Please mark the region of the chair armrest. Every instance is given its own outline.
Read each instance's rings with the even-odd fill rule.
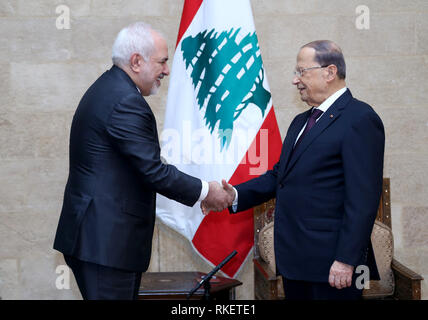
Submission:
[[[253,258],[254,265],[255,267],[267,281],[273,281],[277,279],[277,277],[276,275],[266,262],[260,258],[255,258],[254,260]]]
[[[402,300],[421,300],[421,281],[424,278],[399,262],[393,258],[391,266],[394,274],[395,282],[395,287],[394,298]]]
[[[276,276],[276,275],[266,262],[259,258],[253,259],[254,266],[254,270],[255,300],[276,300],[284,298],[283,294],[282,283],[281,278]]]

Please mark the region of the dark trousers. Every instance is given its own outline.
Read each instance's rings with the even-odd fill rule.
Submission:
[[[83,261],[70,256],[64,255],[65,260],[67,264],[72,270],[83,299],[88,300],[136,300],[138,296],[138,292],[141,280],[142,272],[136,272],[112,268],[96,264]]]
[[[350,287],[339,289],[330,286],[328,282],[324,283],[295,280],[285,279],[287,278],[283,277],[283,282],[285,298],[287,300],[357,300],[361,299],[362,294],[362,290],[357,289],[355,285],[355,280],[354,278],[352,284]]]

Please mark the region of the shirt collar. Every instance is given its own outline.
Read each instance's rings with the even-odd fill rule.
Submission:
[[[316,108],[321,111],[326,112],[329,107],[347,90],[347,87],[345,87],[337,91],[325,100],[321,105]]]

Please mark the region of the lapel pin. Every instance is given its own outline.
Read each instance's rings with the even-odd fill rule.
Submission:
[[[334,117],[332,113],[330,116],[330,118],[333,118]]]

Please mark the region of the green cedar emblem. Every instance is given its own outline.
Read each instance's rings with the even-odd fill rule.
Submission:
[[[222,149],[229,146],[232,137],[233,123],[251,102],[260,109],[262,119],[272,95],[263,87],[264,71],[256,33],[249,33],[242,37],[239,29],[235,30],[225,31],[218,33],[213,30],[200,32],[195,37],[189,36],[182,41],[181,48],[186,68],[190,74],[197,96],[197,101],[200,111],[206,106],[204,118],[207,126],[212,134],[218,122],[218,133]]]

